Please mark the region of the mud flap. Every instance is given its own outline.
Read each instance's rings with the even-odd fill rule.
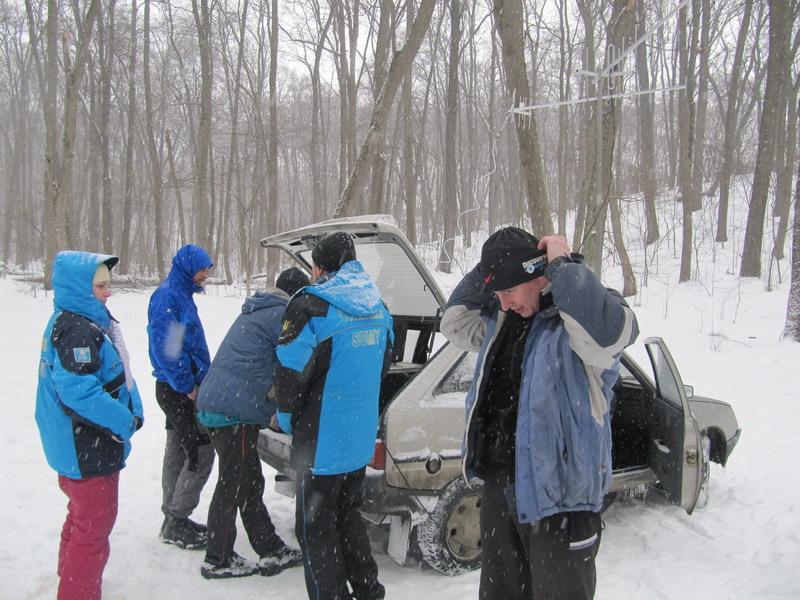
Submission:
[[[401,565],[405,564],[408,550],[411,528],[411,519],[409,515],[392,515],[390,518],[390,531],[387,552],[397,563]]]

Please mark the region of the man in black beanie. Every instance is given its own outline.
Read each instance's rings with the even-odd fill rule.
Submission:
[[[312,284],[300,290],[288,303],[277,350],[279,362],[275,376],[275,386],[278,403],[278,421],[282,430],[292,434],[292,459],[297,475],[296,516],[295,532],[303,554],[306,584],[309,598],[375,600],[384,599],[384,587],[378,580],[378,570],[359,508],[363,501],[365,470],[374,452],[378,423],[378,403],[381,380],[391,361],[392,319],[374,282],[357,259],[352,237],[343,231],[324,236],[312,250]]]
[[[565,238],[547,235],[540,240],[520,228],[506,227],[492,234],[483,245],[480,264],[464,277],[449,299],[441,323],[441,330],[456,347],[479,353],[476,372],[466,399],[468,417],[463,456],[465,474],[484,480],[481,508],[482,565],[479,599],[592,599],[596,583],[595,559],[601,536],[600,510],[611,481],[611,435],[609,409],[612,387],[618,378],[620,353],[639,335],[635,316],[618,292],[604,287],[579,254],[571,254]]]

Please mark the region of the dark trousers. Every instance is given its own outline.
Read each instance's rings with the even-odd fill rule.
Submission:
[[[302,549],[307,590],[310,600],[343,600],[351,597],[360,600],[378,600],[384,598],[384,589],[377,579],[378,572],[377,565],[372,555],[366,528],[358,509],[363,500],[364,467],[355,471],[339,475],[315,476],[308,470],[299,474],[299,484],[296,500],[296,535]],[[348,581],[352,589],[352,597],[347,588]]]
[[[202,431],[196,419],[194,403],[187,395],[176,391],[164,382],[156,381],[156,399],[166,418],[167,435],[162,470],[162,511],[164,515],[182,519],[190,516],[199,503],[201,492],[213,468],[214,452],[207,434]]]
[[[251,545],[258,555],[263,556],[284,544],[276,533],[268,511],[263,501],[265,483],[257,450],[258,426],[240,424],[235,426],[208,429],[211,440],[218,457],[218,479],[209,508],[207,524],[208,534],[206,561],[218,565],[225,565],[233,550],[236,534],[236,518],[238,510]]]
[[[489,475],[485,478],[481,508],[481,528],[482,550],[479,598],[483,600],[591,600],[594,596],[596,582],[595,559],[600,544],[601,524],[600,514],[586,511],[561,513],[527,524],[519,524],[509,509],[505,491],[510,482],[508,477]]]

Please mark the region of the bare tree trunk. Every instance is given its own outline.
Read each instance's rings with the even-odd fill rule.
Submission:
[[[776,181],[776,202],[779,221],[772,255],[778,260],[784,259],[784,249],[788,226],[788,220],[791,206],[792,186],[792,177],[796,156],[798,125],[798,94],[800,90],[800,76],[798,76],[789,92],[785,152],[782,158],[782,164]]]
[[[790,84],[786,81],[788,49],[793,20],[791,3],[776,2],[769,5],[769,49],[766,86],[760,124],[758,148],[751,199],[743,245],[743,252],[740,273],[741,277],[761,277],[761,253],[765,215],[774,155],[775,139],[775,123],[781,95],[781,86]]]
[[[784,335],[795,342],[800,342],[800,161],[798,165],[793,205],[794,204],[792,255],[791,283],[787,305],[787,313],[784,331]],[[800,106],[797,111],[800,112]]]
[[[394,3],[389,0],[380,0],[380,10],[379,25],[375,43],[375,51],[373,81],[373,99],[377,100],[386,77],[387,61],[394,34],[393,18]],[[369,192],[369,212],[375,214],[383,212],[384,181],[387,163],[385,152],[386,139],[384,134],[376,137],[374,155],[372,161],[372,183]]]
[[[310,144],[310,166],[312,182],[312,219],[314,223],[323,219],[325,213],[324,209],[325,205],[322,188],[323,171],[325,164],[320,157],[320,137],[322,125],[322,106],[320,72],[320,65],[328,31],[335,13],[331,9],[326,20],[314,49],[314,61],[311,73],[312,97]]]
[[[195,242],[210,250],[212,232],[209,228],[208,205],[208,158],[211,145],[211,124],[213,73],[211,50],[211,24],[208,0],[201,0],[198,7],[198,0],[192,0],[192,10],[196,27],[199,48],[201,69],[201,94],[197,141],[195,148],[195,172],[194,176],[195,184],[193,191],[193,203],[195,211]]]
[[[412,90],[413,74],[410,68],[404,79],[401,100],[401,108],[403,116],[403,162],[402,171],[403,193],[405,208],[405,233],[412,246],[416,246],[418,242],[416,222],[417,216],[416,206],[417,200],[417,180],[414,159],[413,105],[412,100]],[[406,25],[409,32],[413,24],[413,5],[409,3],[406,14]]]
[[[727,228],[730,184],[733,171],[733,166],[735,151],[733,140],[736,132],[739,107],[739,99],[741,94],[740,85],[744,51],[753,8],[753,0],[744,0],[743,10],[731,72],[731,77],[728,89],[728,104],[725,114],[724,136],[722,148],[723,158],[718,178],[719,184],[719,197],[716,242],[727,242]]]
[[[568,188],[567,153],[569,122],[569,111],[568,106],[562,104],[559,108],[558,121],[558,140],[556,154],[558,179],[557,222],[557,234],[566,237],[566,224]],[[559,100],[564,103],[570,99],[570,92],[569,79],[571,71],[571,50],[568,55],[567,46],[569,42],[569,26],[566,0],[561,0],[558,5],[559,15]]]
[[[178,178],[174,155],[174,150],[169,129],[165,133],[165,142],[167,147],[168,161],[170,169],[170,174],[171,184],[175,191],[179,227],[178,228],[179,239],[178,240],[180,246],[187,244],[187,237],[185,219],[185,215],[181,191],[180,182]]]
[[[145,100],[145,123],[147,138],[147,144],[151,173],[155,234],[155,253],[156,269],[159,279],[163,279],[166,274],[166,259],[164,246],[165,234],[163,222],[163,172],[161,158],[156,141],[154,126],[150,60],[150,12],[151,0],[145,0],[144,7],[144,32],[143,69]]]
[[[577,251],[581,251],[587,235],[586,226],[586,219],[587,209],[593,193],[597,171],[597,163],[592,157],[593,149],[597,147],[597,128],[592,126],[592,120],[596,122],[597,116],[592,119],[592,110],[596,111],[597,103],[584,102],[581,107],[581,144],[579,149],[583,174],[583,181],[578,195],[572,247]],[[594,43],[595,23],[591,8],[591,4],[584,0],[579,0],[577,4],[584,27],[584,51],[582,61],[583,70],[588,72],[596,70],[596,63]],[[598,90],[591,78],[587,77],[585,81],[585,98],[591,98],[597,94]]]
[[[702,209],[702,196],[704,176],[704,162],[706,158],[705,145],[705,136],[708,93],[709,65],[709,58],[711,47],[711,0],[701,0],[702,12],[700,29],[699,64],[697,106],[694,129],[694,143],[691,192],[692,196],[692,206],[694,210]]]
[[[270,31],[269,101],[269,144],[267,156],[268,201],[267,214],[267,234],[277,233],[280,219],[279,202],[278,159],[278,126],[277,77],[279,21],[278,14],[278,0],[271,0]],[[267,260],[267,280],[270,282],[274,281],[277,274],[277,260]],[[276,256],[273,251],[272,257]]]
[[[461,33],[461,9],[460,0],[450,0],[450,35],[446,105],[444,152],[444,185],[443,196],[444,228],[437,269],[445,273],[451,273],[454,254],[456,220],[459,208],[458,195],[458,180],[456,156],[456,142],[459,107],[459,72]]]
[[[656,204],[655,126],[653,104],[653,96],[649,94],[643,94],[638,97],[639,123],[641,138],[639,147],[640,157],[640,173],[644,200],[646,223],[645,246],[655,243],[660,238]],[[649,68],[647,57],[647,44],[640,44],[636,50],[636,68],[638,77],[639,89],[643,91],[650,89]],[[637,18],[640,31],[645,31],[646,27],[645,14],[645,3],[640,1],[637,5]]]
[[[613,167],[616,137],[621,117],[621,100],[610,97],[613,90],[621,89],[621,76],[622,64],[618,57],[632,36],[634,23],[634,7],[626,0],[615,0],[611,17],[608,24],[605,64],[605,74],[598,86],[598,97],[596,101],[595,118],[602,119],[599,123],[595,121],[596,132],[594,153],[595,177],[590,179],[592,185],[586,187],[586,203],[586,223],[583,248],[587,263],[597,274],[601,273],[603,244],[605,239],[605,226],[608,212],[607,206],[613,178]]]
[[[694,89],[694,71],[691,64],[688,37],[688,11],[685,7],[680,10],[678,20],[678,29],[679,75],[681,84],[686,86],[679,99],[679,184],[681,196],[682,212],[682,241],[679,282],[689,281],[691,274],[691,263],[693,228],[692,220],[693,208],[691,194],[692,179],[691,174],[693,144],[692,108]],[[697,6],[698,0],[693,0],[693,9]]]
[[[540,237],[553,231],[550,205],[548,199],[535,116],[531,114],[524,117],[518,115],[515,120],[520,162],[527,202],[528,213],[535,234]],[[515,103],[531,101],[524,53],[523,36],[523,13],[521,0],[493,0],[493,9],[497,30],[502,42],[502,54],[506,77],[507,92]]]
[[[630,297],[636,295],[637,291],[636,279],[629,256],[625,247],[619,202],[618,198],[614,198],[609,201],[612,230],[614,245],[620,260],[623,274],[623,288],[622,293],[623,297]]]
[[[414,24],[408,33],[406,42],[393,58],[390,65],[387,77],[379,97],[374,106],[371,121],[357,161],[350,175],[346,186],[342,193],[334,213],[335,217],[345,216],[352,210],[355,199],[362,188],[368,174],[370,161],[374,151],[374,140],[385,128],[394,98],[402,80],[410,69],[417,52],[428,29],[436,2],[432,0],[422,0]]]
[[[128,71],[128,84],[125,155],[124,194],[122,228],[120,242],[120,264],[118,268],[120,273],[125,274],[129,272],[130,258],[129,253],[134,181],[133,162],[135,147],[136,90],[137,27],[137,11],[138,5],[137,0],[131,0],[130,53]]]

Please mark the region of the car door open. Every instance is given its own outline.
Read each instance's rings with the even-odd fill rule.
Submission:
[[[693,511],[699,494],[703,472],[700,432],[690,409],[685,387],[669,351],[661,338],[653,337],[645,340],[645,346],[652,366],[657,392],[654,404],[654,420],[651,439],[650,462],[663,490],[670,501],[681,506],[689,513]]]

